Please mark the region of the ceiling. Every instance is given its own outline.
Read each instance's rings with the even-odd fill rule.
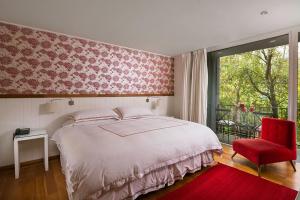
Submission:
[[[300,0],[179,0],[50,0],[46,1],[38,0],[0,0],[0,20],[54,31],[97,40],[104,42],[135,48],[171,56],[184,52],[223,44],[264,33],[266,33],[300,24]],[[267,10],[269,14],[265,15],[260,15],[261,10]]]

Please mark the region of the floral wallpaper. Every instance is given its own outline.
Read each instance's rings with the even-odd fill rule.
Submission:
[[[172,95],[174,92],[174,70],[172,58],[112,45],[85,39],[67,36],[63,34],[58,34],[0,22],[0,95],[15,94],[101,94],[153,94]]]

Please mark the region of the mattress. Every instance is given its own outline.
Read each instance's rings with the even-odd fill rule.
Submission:
[[[56,143],[61,153],[61,158],[62,168],[66,177],[67,188],[68,194],[70,199],[135,199],[140,195],[172,184],[177,180],[182,178],[186,173],[193,172],[200,169],[213,161],[212,153],[216,151],[221,153],[222,147],[214,132],[207,127],[202,125],[172,118],[164,117],[152,117],[148,118],[123,120],[119,121],[113,120],[102,120],[95,122],[82,123],[65,126],[56,131],[52,138]]]

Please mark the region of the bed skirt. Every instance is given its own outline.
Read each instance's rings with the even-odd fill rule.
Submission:
[[[122,199],[130,200],[134,200],[139,196],[162,188],[166,186],[169,186],[175,183],[175,181],[180,180],[188,173],[193,173],[197,171],[201,170],[202,167],[206,167],[214,162],[213,157],[213,151],[207,151],[195,156],[168,166],[162,167],[145,175],[141,178],[125,184],[117,188],[114,188],[104,193],[98,192],[86,197],[85,199],[98,200],[124,200]],[[66,180],[68,194],[69,194],[69,200],[76,199],[71,196],[71,185]],[[61,154],[61,164],[64,173],[65,171],[65,164],[63,156]]]

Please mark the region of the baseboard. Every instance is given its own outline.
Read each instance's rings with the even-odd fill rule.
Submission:
[[[44,160],[42,157],[41,159],[31,160],[32,161],[27,161],[20,163],[20,167],[22,167],[36,164],[41,163],[43,163],[43,159]],[[14,169],[14,164],[10,164],[12,165],[2,166],[0,167],[0,171],[9,170]],[[52,160],[59,159],[59,155],[53,155],[55,156],[51,156],[48,158],[50,162],[51,159]]]

